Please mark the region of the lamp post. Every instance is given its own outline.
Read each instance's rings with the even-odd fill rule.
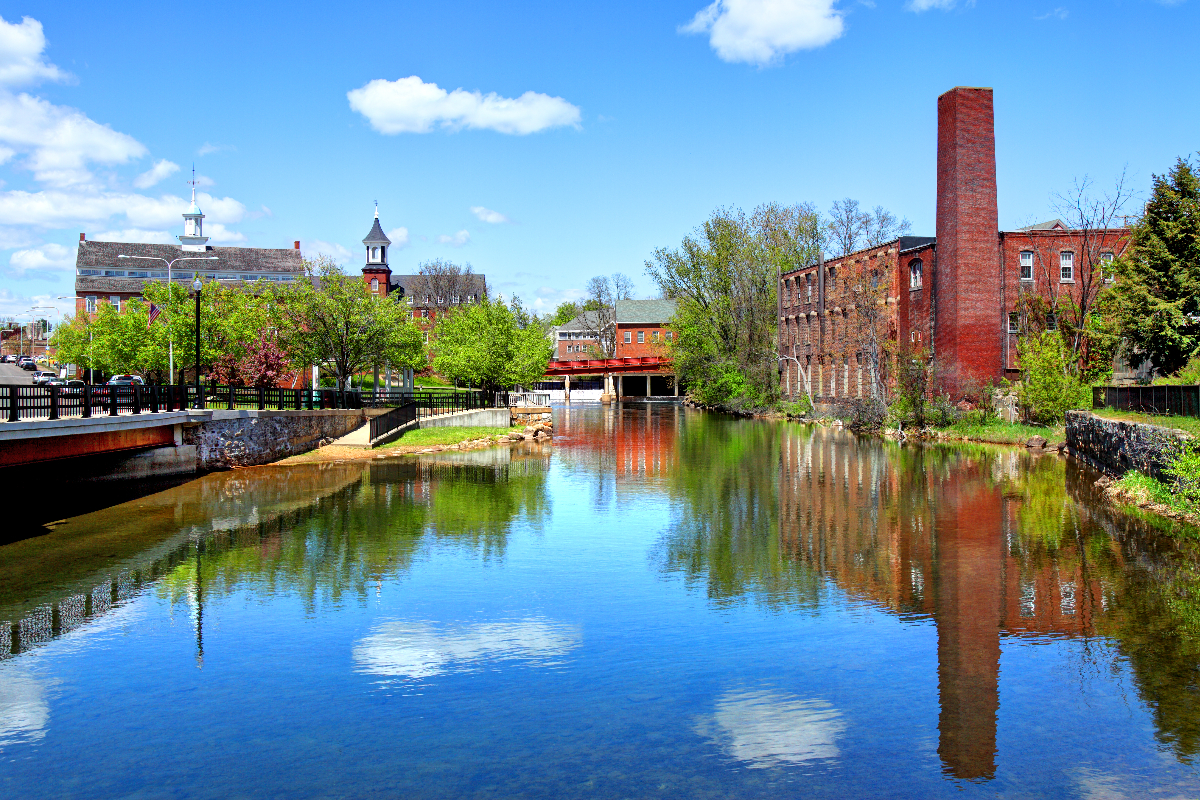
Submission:
[[[32,307],[14,317],[20,317],[29,316],[30,338],[31,351],[30,356],[34,356],[33,333],[33,325],[36,316],[32,313],[38,310],[58,310],[54,307],[44,306]],[[21,327],[18,323],[18,345],[19,355],[23,355],[23,336]]]
[[[201,338],[200,329],[201,295],[203,285],[198,275],[193,282],[192,287],[195,293],[196,304],[195,319],[195,345],[196,389],[196,403],[195,408],[199,409],[203,407],[201,400],[200,365],[200,342]]]
[[[160,257],[140,256],[132,256],[123,254],[119,254],[117,258],[126,259],[157,260],[166,263],[168,268],[168,297],[170,300],[173,285],[172,278],[172,268],[174,263],[187,260],[218,260],[217,256],[197,257],[181,257],[169,261],[165,258]],[[173,383],[174,376],[173,367],[173,338],[168,327],[169,343],[169,383]]]

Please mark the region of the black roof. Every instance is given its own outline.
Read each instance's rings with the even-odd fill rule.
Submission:
[[[899,252],[925,247],[936,243],[936,237],[920,236],[903,236],[898,239],[897,248]]]
[[[417,275],[405,275],[391,274],[389,280],[389,292],[403,296],[413,295],[423,276]],[[486,275],[473,273],[468,276],[467,293],[482,297],[486,290]],[[423,301],[416,305],[423,305]]]
[[[390,240],[382,230],[378,217],[374,219],[373,225],[366,237],[362,240],[364,244],[391,244]]]
[[[182,271],[193,271],[197,269],[245,272],[303,272],[303,259],[300,250],[292,248],[268,249],[264,248],[222,247],[206,246],[204,252],[183,251],[180,245],[165,244],[80,241],[77,254],[77,267],[118,267],[122,269],[163,269],[165,264],[156,266],[153,262],[119,259],[118,255],[164,258],[169,261],[184,257],[199,257],[216,256],[217,260],[202,264],[198,262],[183,262],[177,267]]]

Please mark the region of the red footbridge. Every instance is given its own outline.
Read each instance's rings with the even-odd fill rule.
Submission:
[[[546,376],[585,375],[595,375],[613,373],[630,374],[671,372],[673,368],[672,359],[658,356],[630,357],[611,359],[590,359],[571,361],[552,361],[546,371]]]

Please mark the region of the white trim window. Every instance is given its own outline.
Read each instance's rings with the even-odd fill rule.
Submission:
[[[1060,254],[1060,282],[1065,283],[1073,283],[1075,280],[1075,264],[1073,251],[1062,251]]]
[[[95,296],[86,296],[85,301],[85,311],[90,314],[96,313],[97,297]]]
[[[1115,259],[1114,254],[1110,252],[1106,252],[1100,254],[1100,261],[1102,278],[1105,283],[1114,283],[1116,278],[1113,263]]]
[[[109,302],[114,308],[119,313],[121,309],[121,299],[119,295],[113,295],[109,297]]]
[[[645,331],[637,331],[637,341],[640,345],[645,343]]]
[[[806,279],[805,283],[806,291],[806,303],[812,303],[813,287],[813,277],[811,273],[805,275]]]
[[[631,343],[631,331],[624,331],[623,343],[627,344]]]
[[[1008,334],[1019,334],[1019,316],[1018,312],[1009,312],[1008,317]]]
[[[1031,251],[1020,251],[1019,257],[1020,271],[1020,280],[1029,282],[1033,281],[1034,253]]]

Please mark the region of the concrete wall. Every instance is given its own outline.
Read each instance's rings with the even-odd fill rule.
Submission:
[[[1069,453],[1107,474],[1119,477],[1133,469],[1165,482],[1172,482],[1171,478],[1163,473],[1173,443],[1191,437],[1179,431],[1146,424],[1104,419],[1085,411],[1068,411],[1066,417],[1066,438]]]
[[[204,471],[265,464],[315,448],[322,439],[333,439],[344,435],[364,424],[370,413],[364,410],[327,410],[280,411],[220,410],[193,412],[183,434],[183,444],[196,446],[198,470]]]
[[[509,408],[496,408],[494,409],[481,409],[459,412],[420,420],[418,427],[423,428],[456,427],[509,427],[511,418]]]

